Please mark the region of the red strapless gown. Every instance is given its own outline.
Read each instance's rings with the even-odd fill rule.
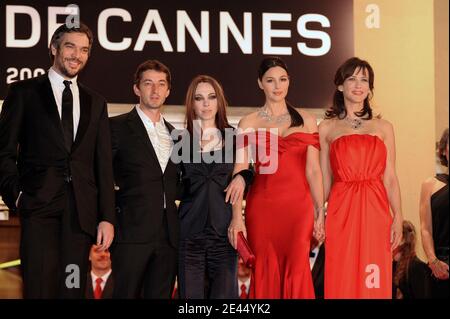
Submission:
[[[333,173],[334,180],[329,197],[326,221],[325,283],[325,298],[381,298],[392,298],[392,258],[390,246],[390,227],[392,223],[387,194],[382,179],[386,165],[387,150],[384,143],[379,137],[366,134],[353,134],[337,138],[330,146],[330,162]]]
[[[270,149],[278,160],[278,166],[275,172],[271,174],[262,174],[262,169],[265,165],[261,163],[260,158],[256,159],[256,174],[248,194],[246,202],[246,224],[249,243],[256,257],[255,267],[252,276],[249,298],[283,299],[296,298],[315,298],[309,262],[310,241],[312,236],[314,215],[313,204],[305,174],[307,149],[310,145],[319,149],[319,141],[317,133],[312,134],[297,132],[284,137],[276,136],[278,143],[278,150],[272,142],[265,145],[258,139],[256,143],[257,148],[263,146],[268,153]],[[267,132],[267,138],[271,135]]]

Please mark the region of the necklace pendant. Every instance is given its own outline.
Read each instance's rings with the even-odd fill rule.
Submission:
[[[364,121],[359,118],[352,119],[348,117],[344,117],[346,118],[344,119],[349,125],[353,130],[357,130],[358,129],[362,126],[363,122]]]
[[[268,122],[273,122],[277,124],[279,124],[290,120],[291,118],[289,113],[286,113],[278,116],[272,115],[269,114],[266,107],[263,107],[259,110],[258,115],[260,116],[265,120]]]

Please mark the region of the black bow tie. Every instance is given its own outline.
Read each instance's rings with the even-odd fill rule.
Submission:
[[[316,255],[316,253],[312,251],[310,251],[309,256],[311,258],[315,257]]]

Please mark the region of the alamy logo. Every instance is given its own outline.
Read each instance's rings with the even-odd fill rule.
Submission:
[[[171,157],[172,162],[176,164],[181,162],[186,163],[199,163],[204,162],[209,163],[213,162],[220,163],[239,163],[250,162],[259,163],[258,170],[258,174],[272,174],[276,172],[278,167],[278,128],[262,129],[237,129],[227,128],[222,132],[216,128],[211,128],[201,129],[199,121],[195,119],[193,127],[193,136],[186,130],[173,130],[171,135],[172,140],[180,142],[175,144]],[[224,153],[218,152],[200,152],[200,136],[205,140],[211,140],[208,144],[212,147],[222,144]]]
[[[74,264],[68,264],[66,267],[65,271],[67,275],[66,277],[65,284],[67,288],[71,289],[76,288],[80,288],[80,270],[78,265]]]
[[[368,275],[366,277],[365,283],[366,287],[370,289],[375,288],[380,288],[380,270],[377,264],[370,264],[366,266],[365,271]]]

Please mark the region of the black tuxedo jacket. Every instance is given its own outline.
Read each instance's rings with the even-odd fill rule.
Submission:
[[[108,278],[103,289],[101,299],[113,299],[114,282],[113,278],[113,274],[111,273]],[[85,298],[88,299],[94,299],[94,288],[92,283],[92,279],[91,272],[89,272],[87,276],[87,281],[86,285]]]
[[[180,167],[182,180],[182,191],[181,202],[179,207],[180,229],[180,236],[181,240],[187,239],[199,234],[209,227],[213,229],[217,235],[225,237],[232,218],[232,205],[229,203],[225,203],[225,190],[231,179],[234,166],[235,145],[230,149],[223,147],[219,150],[208,153],[215,161],[219,159],[222,161],[210,163],[206,163],[202,158],[202,162],[195,162],[191,153],[190,156],[190,161],[181,163]],[[191,139],[186,138],[180,142],[189,145],[192,153],[198,151],[194,148]],[[234,136],[228,136],[226,138],[231,140]]]
[[[20,191],[23,192],[18,204],[21,214],[28,215],[36,214],[45,215],[46,206],[54,199],[55,195],[63,191],[67,180],[71,179],[81,228],[95,237],[97,223],[103,220],[114,224],[115,218],[111,143],[106,101],[102,97],[79,83],[80,119],[74,143],[71,150],[66,149],[60,118],[48,75],[41,76],[12,84],[3,105],[0,117],[0,192],[7,206],[12,210],[16,209],[15,202]]]
[[[176,200],[179,171],[178,165],[169,160],[163,174],[156,154],[144,125],[135,108],[128,113],[111,118],[114,175],[116,187],[116,201],[117,231],[115,239],[117,243],[147,243],[157,239],[164,226],[164,213],[167,218],[169,240],[173,247],[178,247],[179,231],[179,223],[175,201]],[[171,133],[174,128],[171,124],[165,121],[166,126]],[[166,199],[166,212],[164,212],[164,195]]]

